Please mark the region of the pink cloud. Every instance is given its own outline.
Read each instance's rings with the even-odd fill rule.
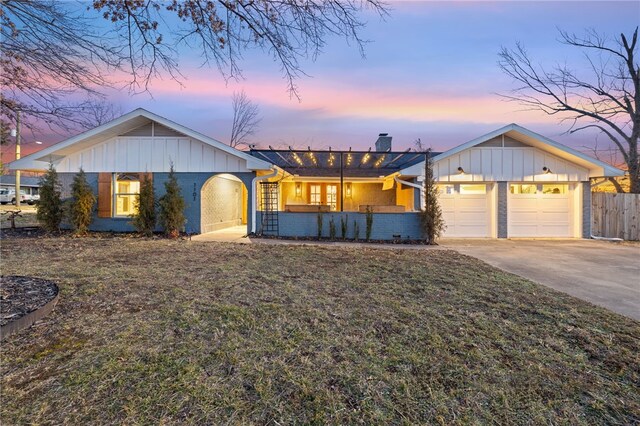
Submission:
[[[364,119],[396,119],[419,122],[438,121],[489,123],[502,123],[516,121],[523,123],[538,122],[544,117],[539,112],[520,112],[514,115],[514,111],[520,109],[518,105],[502,100],[496,94],[476,95],[464,95],[448,93],[435,93],[426,88],[415,89],[382,87],[357,87],[352,84],[314,81],[306,82],[301,89],[301,102],[289,97],[281,80],[253,79],[238,83],[232,82],[226,85],[218,79],[193,78],[185,82],[183,88],[174,82],[164,82],[154,85],[153,92],[155,96],[182,98],[182,102],[186,102],[185,97],[197,101],[207,98],[214,100],[229,99],[234,90],[244,89],[250,98],[258,103],[264,108],[271,106],[300,111],[312,111],[320,117],[332,118],[341,117],[350,117]]]

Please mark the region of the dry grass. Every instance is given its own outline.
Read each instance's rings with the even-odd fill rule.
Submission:
[[[235,245],[140,239],[38,239],[3,240],[2,245],[3,274],[26,274],[59,281],[62,300],[44,323],[13,336],[1,345],[1,424],[221,424],[225,423],[290,424],[408,424],[423,423],[630,424],[640,422],[640,327],[639,323],[493,268],[477,260],[450,251],[402,251],[291,246]]]

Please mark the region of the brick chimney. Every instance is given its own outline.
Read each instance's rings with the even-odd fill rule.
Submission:
[[[383,152],[390,151],[392,147],[392,136],[389,136],[388,133],[380,133],[376,142],[375,143],[375,150],[378,152]]]

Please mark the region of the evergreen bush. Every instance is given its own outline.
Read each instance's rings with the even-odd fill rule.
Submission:
[[[317,237],[319,240],[322,236],[323,224],[323,214],[319,207],[319,209],[317,215]]]
[[[74,177],[71,189],[71,198],[69,202],[67,214],[68,219],[74,230],[77,235],[81,235],[86,234],[93,219],[93,209],[96,202],[96,198],[86,178],[84,170],[81,167],[79,171]]]
[[[40,196],[40,200],[37,206],[36,218],[46,232],[54,232],[59,231],[60,226],[63,216],[63,210],[60,185],[58,174],[51,163],[48,170],[40,179],[40,187],[39,192]]]
[[[166,235],[172,238],[178,237],[180,232],[184,230],[186,219],[184,215],[185,201],[181,194],[181,191],[175,173],[173,164],[171,164],[170,172],[166,183],[165,181],[165,194],[159,200],[159,222]]]
[[[373,219],[373,214],[372,207],[367,205],[366,210],[366,241],[370,241],[372,231]]]
[[[341,236],[343,240],[345,240],[347,235],[348,227],[348,215],[343,215],[345,216],[341,216]]]
[[[437,186],[433,174],[433,161],[431,155],[431,149],[427,149],[425,153],[425,176],[423,190],[423,196],[425,205],[420,214],[423,235],[429,245],[436,244],[436,240],[440,237],[446,228],[438,198]]]
[[[140,191],[136,199],[136,211],[132,216],[132,224],[139,233],[148,236],[152,236],[157,222],[155,196],[153,184],[153,181],[144,174],[140,182]]]
[[[329,222],[329,236],[331,240],[334,240],[336,236],[336,227],[335,223],[334,218],[335,217],[331,216]]]

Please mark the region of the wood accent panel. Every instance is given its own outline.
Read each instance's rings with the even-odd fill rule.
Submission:
[[[112,217],[112,174],[110,173],[102,172],[98,174],[98,217],[103,218],[108,218]]]

